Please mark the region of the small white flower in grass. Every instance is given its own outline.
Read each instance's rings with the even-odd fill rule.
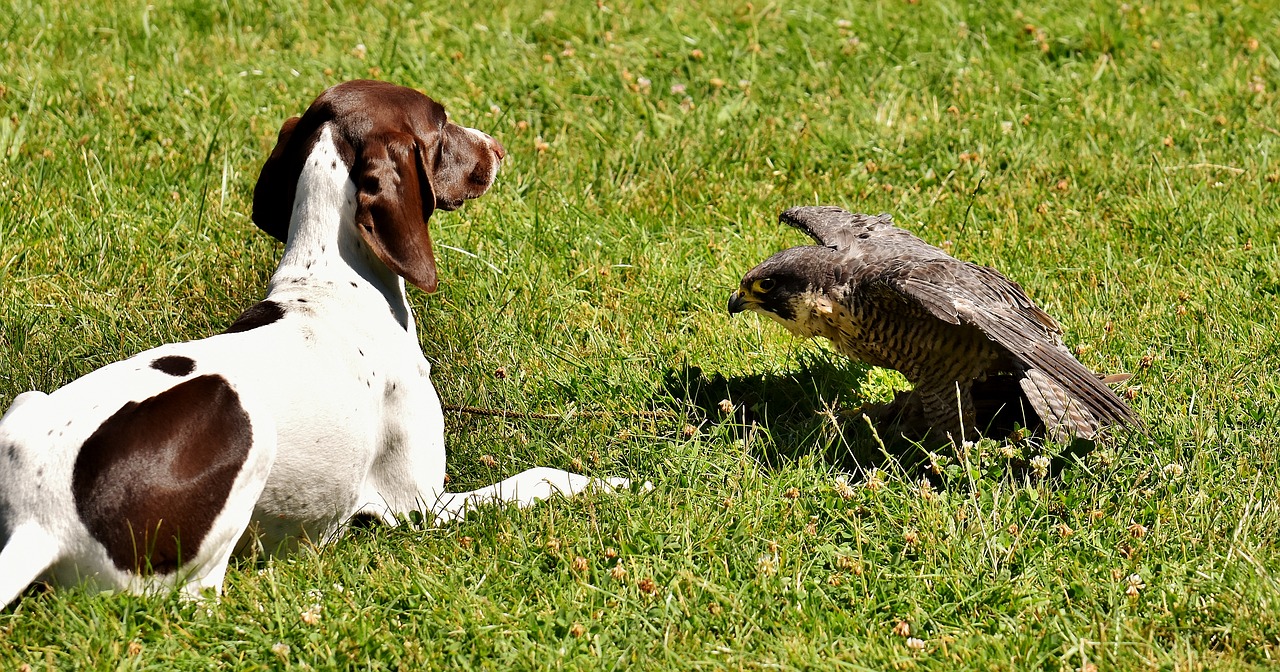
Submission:
[[[1127,596],[1136,597],[1145,586],[1144,582],[1139,574],[1132,574],[1126,580],[1127,586],[1125,591]]]
[[[300,618],[305,624],[314,626],[320,623],[320,614],[322,610],[322,606],[319,604],[313,604],[312,606],[300,614]]]
[[[772,576],[778,573],[779,559],[776,553],[764,554],[760,556],[757,562],[757,568],[760,575],[765,576]]]
[[[342,583],[334,583],[332,587],[338,593],[344,593],[345,589]]]
[[[740,79],[738,82],[738,86],[743,89],[746,89],[750,87],[752,83],[749,79]]]
[[[1050,464],[1050,459],[1046,456],[1042,455],[1038,455],[1030,459],[1031,467],[1035,476],[1040,479],[1047,477]]]
[[[364,59],[367,54],[367,47],[363,43],[359,43],[355,45],[351,51],[352,55],[359,59]]]
[[[277,642],[269,648],[275,654],[282,657],[288,656],[290,650],[290,646],[282,642]]]
[[[1183,476],[1185,469],[1180,463],[1171,463],[1164,466],[1162,470],[1162,473],[1167,480],[1178,480]]]
[[[682,83],[674,83],[670,88],[671,93],[677,95],[685,93],[686,89],[686,85]]]
[[[1002,134],[1012,134],[1014,127],[1014,123],[1011,121],[1004,121],[1000,123]]]
[[[855,493],[854,489],[848,484],[848,477],[842,474],[835,478],[835,491],[841,499],[849,499],[853,497]]]
[[[644,77],[638,77],[636,81],[638,86],[642,89],[646,90],[650,88],[653,82],[648,78]]]
[[[926,643],[921,639],[913,637],[908,637],[905,642],[908,647],[914,650],[922,650],[926,647]]]
[[[843,19],[839,19],[835,21],[836,27],[845,29],[849,28],[853,25],[851,20]]]

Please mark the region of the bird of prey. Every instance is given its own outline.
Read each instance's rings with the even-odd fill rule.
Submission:
[[[1095,440],[1106,426],[1143,427],[1137,416],[1100,378],[1075,359],[1062,343],[1062,329],[1054,318],[1035,306],[1019,285],[993,269],[956,259],[895,225],[889,215],[853,214],[833,206],[797,207],[782,213],[779,220],[803,231],[819,243],[779,251],[747,273],[727,304],[731,315],[748,309],[772,318],[797,336],[828,338],[840,353],[869,364],[899,370],[915,388],[906,405],[922,416],[927,427],[947,432],[957,441],[977,435],[975,408],[994,404],[1017,408],[1025,401],[1055,442],[1076,438]],[[1023,405],[1024,427],[1034,420]]]

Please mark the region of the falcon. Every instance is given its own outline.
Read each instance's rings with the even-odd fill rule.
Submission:
[[[1056,442],[1076,438],[1096,440],[1107,426],[1144,427],[1134,412],[1105,383],[1126,379],[1125,375],[1103,379],[1078,362],[1062,343],[1062,329],[1056,320],[1035,305],[1019,285],[992,268],[958,260],[894,224],[890,215],[854,214],[832,206],[796,207],[781,214],[779,221],[802,230],[819,244],[781,250],[748,272],[727,302],[730,315],[750,310],[774,319],[797,336],[828,338],[839,352],[853,359],[901,372],[915,388],[899,412],[906,416],[922,416],[927,427],[951,433],[954,441],[976,436],[977,407],[1022,410],[1024,427],[1042,422],[1047,435]]]

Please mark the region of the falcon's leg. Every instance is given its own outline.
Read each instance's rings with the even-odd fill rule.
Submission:
[[[866,414],[874,423],[889,423],[894,426],[902,428],[912,435],[925,433],[929,428],[925,422],[919,399],[912,391],[897,391],[891,401],[882,403],[866,402],[853,409],[842,411],[841,416],[847,419],[854,419]]]
[[[942,436],[949,433],[953,441],[958,443],[965,440],[977,438],[975,406],[973,398],[971,381],[953,381],[937,386],[927,386],[917,385],[915,392],[922,406],[924,418],[932,430]]]

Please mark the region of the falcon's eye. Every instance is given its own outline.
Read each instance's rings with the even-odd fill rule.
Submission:
[[[776,281],[771,278],[766,278],[756,281],[754,289],[758,292],[763,293],[767,293],[773,290],[776,285]]]

